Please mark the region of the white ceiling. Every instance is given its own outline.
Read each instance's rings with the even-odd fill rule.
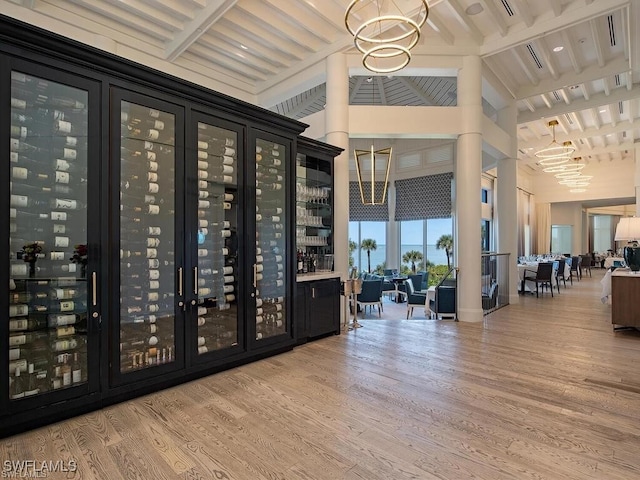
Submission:
[[[557,119],[556,138],[559,143],[570,139],[586,162],[628,161],[634,144],[640,137],[640,44],[640,0],[429,0],[430,13],[419,45],[414,50],[416,55],[453,55],[478,54],[509,94],[517,100],[519,157],[529,171],[538,172],[533,153],[552,142],[548,121]],[[80,28],[132,51],[140,52],[140,58],[155,58],[178,66],[186,75],[210,77],[256,96],[315,65],[332,53],[353,51],[352,38],[344,27],[344,12],[351,0],[0,0],[0,12],[40,24],[43,18],[50,19],[58,33]],[[456,105],[456,79],[450,77],[404,76],[400,73],[392,78],[355,76],[350,79],[350,104],[423,105]],[[325,84],[319,84],[269,108],[299,119],[324,107]],[[484,11],[471,16],[464,12],[473,3],[479,3]],[[416,0],[394,0],[395,4],[410,11]],[[485,114],[495,113],[491,104],[485,101]]]

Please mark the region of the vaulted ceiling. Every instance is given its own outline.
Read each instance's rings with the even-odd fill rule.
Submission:
[[[640,33],[640,0],[429,0],[430,13],[414,55],[454,55],[479,54],[490,71],[517,102],[519,157],[523,165],[532,171],[540,171],[533,153],[552,142],[548,121],[557,119],[556,141],[571,141],[586,162],[619,161],[630,158],[632,149],[640,137]],[[349,0],[0,0],[1,12],[38,25],[45,18],[57,33],[79,29],[115,43],[117,51],[136,52],[139,62],[154,58],[177,65],[186,75],[210,77],[256,96],[309,68],[333,53],[353,51],[352,38],[344,28],[344,13]],[[413,73],[409,76],[355,76],[350,79],[350,104],[423,105],[456,105],[456,79],[452,77],[431,77]],[[322,83],[269,108],[299,119],[324,107],[326,87]],[[411,11],[416,0],[393,0],[396,5]],[[490,102],[485,102],[485,114],[495,113]]]

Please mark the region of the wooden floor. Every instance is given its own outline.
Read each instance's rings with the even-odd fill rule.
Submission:
[[[640,477],[640,335],[635,331],[611,331],[610,307],[600,302],[602,270],[594,270],[592,279],[586,278],[552,298],[523,297],[520,304],[499,309],[478,325],[421,319],[405,320],[406,308],[395,306],[401,320],[364,319],[361,329],[307,344],[288,353],[11,438],[0,440],[0,460],[76,460],[77,474],[46,478],[121,479],[365,479],[585,479],[628,480]]]

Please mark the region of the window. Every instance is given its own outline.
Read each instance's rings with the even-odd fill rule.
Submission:
[[[417,271],[423,270],[425,253],[424,242],[424,236],[425,222],[422,220],[416,220],[412,221],[404,221],[400,222],[400,260],[399,264],[403,273],[408,273],[411,268],[411,261],[404,261],[405,255],[409,252],[416,252],[420,255],[410,255],[415,259],[414,263]]]
[[[563,254],[564,253],[572,253],[572,225],[552,225],[551,230],[551,249],[553,253]]]
[[[386,260],[386,228],[387,222],[379,222],[351,221],[349,224],[349,242],[355,242],[356,247],[354,251],[350,252],[350,266],[356,267],[359,271],[369,271],[369,261],[372,273],[380,267],[381,273]],[[368,239],[376,241],[376,249],[369,251],[370,258],[366,250],[360,249],[362,242]]]
[[[596,252],[605,252],[608,250],[613,248],[611,235],[612,227],[612,217],[609,215],[593,215],[593,250]]]
[[[452,236],[452,218],[445,218],[443,219],[437,219],[404,221],[400,222],[400,239],[399,264],[404,274],[409,273],[412,263],[403,261],[404,255],[408,252],[414,250],[422,254],[422,259],[416,262],[416,271],[425,269],[427,264],[448,266],[446,252],[444,248],[440,249],[436,247],[439,239],[445,235]],[[453,249],[451,242],[451,247],[449,251],[449,260],[451,265],[453,265]]]
[[[453,249],[451,248],[449,254],[449,261],[448,263],[446,251],[444,248],[440,249],[436,248],[437,243],[443,236],[448,235],[453,239],[453,227],[451,218],[443,218],[441,219],[430,219],[426,221],[426,260],[434,265],[453,265]],[[450,245],[453,246],[453,240]]]
[[[488,220],[481,220],[481,250],[485,252],[491,251],[490,243],[491,237],[491,222]]]

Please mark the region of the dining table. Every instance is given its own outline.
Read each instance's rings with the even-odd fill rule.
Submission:
[[[606,257],[604,260],[604,265],[603,263],[604,268],[608,269],[614,266],[619,267],[625,265],[625,261],[624,258],[620,257]]]
[[[408,278],[407,276],[395,276],[390,279],[393,281],[395,288],[395,299],[396,303],[402,303],[407,295],[406,291],[399,290],[400,285],[403,285]]]
[[[517,265],[519,281],[520,285],[519,286],[518,292],[522,294],[528,292],[533,292],[534,290],[528,285],[534,283],[530,281],[525,281],[524,278],[527,272],[531,275],[532,272],[537,272],[539,263],[547,263],[545,262],[527,262],[525,263],[521,263]],[[570,279],[570,264],[565,262],[565,268],[563,274],[565,279]],[[553,289],[557,287],[557,280],[556,275],[552,275],[551,285]]]

